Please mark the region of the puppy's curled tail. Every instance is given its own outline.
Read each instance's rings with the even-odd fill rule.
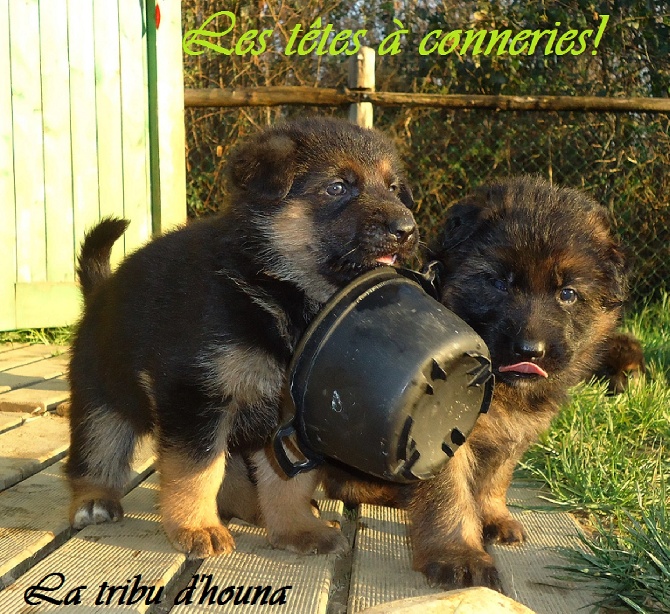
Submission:
[[[113,244],[125,231],[129,224],[129,220],[111,217],[102,219],[96,226],[86,233],[78,260],[77,274],[85,299],[97,285],[111,275],[110,257]]]

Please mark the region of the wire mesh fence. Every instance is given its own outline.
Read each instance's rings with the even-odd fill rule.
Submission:
[[[520,174],[538,174],[557,184],[583,189],[609,209],[616,230],[627,252],[631,268],[631,295],[634,300],[657,297],[669,288],[670,268],[670,119],[662,115],[588,113],[422,110],[401,109],[376,109],[375,125],[392,137],[401,153],[417,205],[415,216],[423,231],[424,240],[429,243],[435,238],[447,208],[475,187],[493,179]],[[189,170],[188,176],[189,214],[195,216],[216,211],[225,193],[223,171],[229,150],[249,133],[264,125],[287,118],[316,113],[345,116],[346,110],[286,107],[280,108],[225,110],[189,109],[187,121]]]
[[[632,298],[641,299],[667,291],[670,272],[670,175],[667,171],[670,148],[670,120],[666,116],[630,114],[579,114],[547,112],[436,111],[419,113],[401,110],[392,114],[386,112],[378,116],[377,125],[392,131],[407,163],[419,206],[418,216],[428,238],[434,235],[446,208],[476,186],[495,178],[528,173],[541,175],[556,184],[583,189],[610,210],[615,229],[628,253],[631,270]]]
[[[225,88],[290,85],[338,88],[345,86],[347,69],[343,56],[288,56],[280,52],[294,26],[306,27],[319,17],[337,29],[367,27],[366,44],[376,44],[393,26],[393,16],[401,17],[408,30],[405,53],[377,58],[377,91],[495,94],[561,94],[611,96],[666,96],[670,90],[669,19],[661,9],[651,12],[635,0],[612,16],[602,44],[608,53],[586,54],[571,59],[543,56],[458,56],[443,58],[409,53],[421,36],[432,29],[462,27],[493,28],[509,23],[518,28],[570,20],[586,14],[578,0],[568,0],[552,8],[521,2],[489,2],[485,11],[475,0],[394,0],[367,0],[354,4],[333,0],[327,7],[316,0],[287,0],[260,3],[238,0],[226,6],[245,26],[231,30],[225,41],[230,47],[246,28],[272,28],[275,44],[267,52],[254,56],[184,55],[187,88]],[[491,179],[527,173],[540,174],[554,183],[584,189],[610,210],[616,230],[629,254],[632,296],[634,300],[656,297],[668,289],[670,262],[670,117],[661,113],[596,113],[540,111],[459,110],[375,107],[375,126],[390,135],[400,149],[417,204],[416,217],[427,243],[434,238],[447,208],[471,189]],[[284,106],[258,108],[188,108],[186,116],[189,215],[204,215],[217,210],[226,192],[223,170],[229,151],[244,137],[262,127],[289,118],[313,114],[347,116],[347,108]],[[182,0],[185,32],[221,9],[219,0]],[[231,26],[229,18],[221,16],[210,22],[209,28],[220,32]]]

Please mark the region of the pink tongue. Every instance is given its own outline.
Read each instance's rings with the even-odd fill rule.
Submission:
[[[527,362],[521,362],[513,365],[503,366],[498,369],[501,372],[516,372],[526,374],[533,374],[541,376],[547,378],[549,374],[537,365],[533,363]]]
[[[390,255],[388,256],[384,256],[376,259],[376,261],[382,264],[391,266],[395,263],[396,259],[396,255]]]

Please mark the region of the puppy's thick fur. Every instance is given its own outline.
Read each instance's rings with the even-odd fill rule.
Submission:
[[[443,240],[437,251],[446,271],[441,301],[480,333],[490,350],[497,385],[489,413],[480,416],[467,440],[436,478],[407,487],[389,487],[379,483],[365,485],[332,470],[326,484],[330,496],[344,498],[347,503],[374,502],[388,503],[392,491],[394,502],[409,507],[414,564],[434,584],[449,587],[482,585],[501,590],[498,572],[484,546],[488,540],[512,544],[524,540],[524,529],[506,508],[506,494],[516,463],[556,414],[569,389],[592,370],[607,338],[615,328],[626,289],[623,257],[610,232],[606,210],[579,191],[552,187],[541,179],[521,178],[485,186],[447,211]]]
[[[72,348],[70,369],[71,401],[71,447],[66,469],[72,491],[70,518],[74,528],[122,517],[120,501],[137,438],[150,432],[156,436],[161,485],[160,506],[167,535],[176,548],[196,559],[232,550],[235,542],[217,514],[216,498],[231,450],[238,465],[243,457],[257,482],[262,517],[272,544],[300,552],[340,552],[348,547],[343,535],[312,515],[310,500],[318,472],[287,481],[275,465],[266,443],[278,423],[286,368],[296,342],[322,303],[359,273],[413,253],[419,238],[410,208],[413,203],[393,147],[381,134],[337,120],[311,119],[269,129],[252,138],[233,155],[229,165],[229,201],[221,215],[196,222],[156,239],[127,258],[112,275],[109,264],[110,249],[126,228],[125,220],[105,219],[85,237],[79,262],[79,274],[86,305]]]
[[[606,381],[608,385],[608,394],[614,395],[623,393],[629,385],[637,383],[645,374],[646,366],[643,349],[639,340],[633,334],[617,331],[610,336],[607,342],[605,350],[598,365],[593,373],[595,377]]]

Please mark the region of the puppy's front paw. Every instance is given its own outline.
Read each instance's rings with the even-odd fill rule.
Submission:
[[[430,585],[451,589],[475,586],[487,587],[502,593],[502,587],[499,576],[491,556],[486,553],[472,550],[457,552],[443,552],[439,560],[428,562],[418,568],[425,575]]]
[[[324,523],[319,523],[319,525],[285,534],[277,534],[269,536],[269,541],[273,547],[283,549],[301,554],[342,554],[349,551],[349,542],[339,529],[328,526]]]
[[[220,554],[227,554],[232,552],[235,548],[235,544],[234,539],[226,527],[220,525],[210,527],[191,529],[193,528],[180,528],[168,535],[169,539],[176,549],[187,554],[189,559],[201,559]]]
[[[78,530],[92,524],[100,524],[106,522],[115,522],[123,518],[123,508],[118,500],[108,499],[91,499],[78,502],[71,510],[70,515],[70,521],[73,528]]]
[[[484,538],[487,543],[495,542],[505,544],[516,544],[524,542],[527,536],[522,524],[513,518],[510,517],[501,519],[485,524],[484,529]]]

